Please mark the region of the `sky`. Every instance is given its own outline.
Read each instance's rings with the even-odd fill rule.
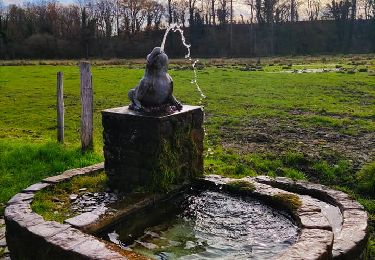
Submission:
[[[235,0],[233,1],[237,4],[236,5],[234,9],[234,13],[235,19],[239,19],[239,18],[241,14],[243,15],[245,20],[250,18],[249,17],[250,12],[248,6],[244,4],[240,4],[238,3],[243,3],[246,1],[244,0]],[[21,4],[25,2],[29,2],[38,1],[38,0],[0,0],[0,2],[3,1],[4,5],[15,4]],[[75,0],[56,0],[59,2],[65,4],[75,3],[77,1]],[[325,6],[325,4],[330,2],[332,0],[321,0],[322,5]],[[306,16],[304,12],[299,15],[302,17]],[[168,0],[160,0],[165,2]]]
[[[6,4],[20,4],[26,1],[24,0],[4,0],[2,1]],[[74,3],[74,0],[58,0],[58,2],[63,3]],[[324,0],[320,1],[323,3],[325,2],[327,3],[331,1],[329,0]],[[28,1],[32,1],[34,0],[30,0]],[[238,2],[240,1],[235,1]]]
[[[26,1],[24,0],[3,0],[3,1],[6,5],[11,4],[20,4]],[[75,1],[73,0],[58,0],[58,2],[63,3],[72,3]],[[31,2],[34,0],[28,0]]]

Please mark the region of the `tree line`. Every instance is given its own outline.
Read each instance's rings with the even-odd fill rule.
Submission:
[[[244,0],[235,3],[231,0],[168,0],[164,3],[154,0],[78,0],[73,4],[62,4],[55,0],[27,2],[21,5],[6,5],[0,0],[0,59],[29,58],[65,58],[98,57],[104,58],[119,57],[142,57],[154,46],[160,44],[164,27],[175,22],[183,27],[197,55],[210,57],[225,56],[249,56],[291,54],[304,54],[342,52],[370,52],[375,50],[373,42],[375,42],[375,0],[334,0],[325,5],[321,0]],[[180,56],[183,52],[176,35],[169,38],[167,45],[171,47],[167,52],[172,56]],[[315,41],[315,37],[321,39],[320,43]],[[308,43],[305,39],[312,39]]]

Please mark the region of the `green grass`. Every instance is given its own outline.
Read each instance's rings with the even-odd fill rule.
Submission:
[[[272,200],[277,204],[275,205],[282,205],[282,208],[285,208],[284,207],[288,209],[292,212],[296,212],[302,205],[302,203],[300,199],[297,195],[293,194],[279,193],[281,194],[276,194],[272,196]]]
[[[375,219],[373,187],[374,183],[373,150],[361,146],[371,142],[375,128],[375,75],[375,60],[374,55],[352,56],[281,57],[261,59],[263,71],[242,71],[246,64],[255,64],[255,59],[224,59],[202,60],[205,67],[197,72],[199,85],[207,97],[203,102],[206,116],[205,125],[205,172],[239,178],[261,174],[311,180],[336,187],[351,193],[367,208],[371,219]],[[128,105],[127,91],[138,83],[143,74],[143,61],[112,60],[108,61],[95,61],[92,69],[94,86],[94,152],[85,154],[79,153],[80,123],[79,70],[75,61],[23,61],[1,62],[13,66],[0,66],[0,215],[8,198],[29,185],[65,169],[93,164],[102,160],[102,128],[100,111],[107,108]],[[174,78],[174,95],[185,104],[198,105],[200,97],[191,81],[194,73],[190,70],[172,70],[168,71]],[[64,72],[65,122],[65,145],[56,144],[56,74],[59,70]],[[357,72],[353,74],[335,72],[295,74],[285,72],[282,67],[292,63],[291,69],[334,68],[338,65],[348,69],[368,68],[368,72]],[[326,133],[347,136],[336,143],[322,139]],[[184,60],[172,61],[171,68],[187,64]],[[358,155],[359,151],[369,157],[366,162]],[[316,136],[318,131],[325,131],[321,138]],[[344,143],[351,139],[356,140],[353,144]],[[365,163],[370,164],[360,172]],[[297,131],[294,135],[290,128]]]
[[[87,153],[83,154],[76,148],[69,148],[47,140],[46,144],[38,143],[27,143],[12,139],[0,139],[0,214],[2,214],[4,209],[5,203],[14,195],[23,189],[34,183],[38,182],[44,178],[58,173],[68,169],[86,166],[96,163],[101,160],[101,156],[93,153]]]
[[[236,192],[245,192],[245,193],[254,191],[256,189],[255,185],[251,182],[243,180],[235,180],[237,181],[232,181],[227,184],[229,190]]]
[[[67,182],[60,183],[51,187],[49,187],[41,191],[37,192],[31,206],[34,211],[42,216],[47,220],[52,220],[62,222],[66,219],[74,216],[72,212],[70,212],[70,194],[80,194],[79,189],[84,188],[88,189],[84,192],[97,192],[104,191],[106,187],[106,183],[107,177],[105,173],[101,171],[101,173],[89,176],[82,176],[74,177],[71,181]]]

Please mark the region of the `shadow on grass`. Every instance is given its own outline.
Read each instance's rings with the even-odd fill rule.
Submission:
[[[19,141],[0,140],[0,216],[3,215],[6,202],[14,195],[30,185],[40,181],[44,178],[50,176],[55,175],[65,170],[73,168],[82,167],[99,162],[103,159],[100,155],[93,153],[81,153],[79,149],[75,149],[67,148],[62,145],[52,142],[42,144],[26,143]]]

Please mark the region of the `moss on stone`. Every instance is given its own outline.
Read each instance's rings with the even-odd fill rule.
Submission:
[[[272,196],[272,199],[277,203],[285,207],[292,212],[296,212],[302,205],[302,203],[300,199],[297,195],[293,194],[284,193],[280,193]]]
[[[155,159],[149,162],[152,169],[152,182],[150,186],[152,192],[167,192],[171,190],[173,185],[180,184],[193,178],[202,175],[204,172],[198,172],[197,167],[188,167],[193,165],[193,161],[197,160],[199,155],[198,150],[192,136],[192,132],[191,128],[185,129],[176,127],[176,130],[171,138],[167,139],[165,138],[161,140],[160,151]]]
[[[250,192],[255,191],[256,187],[255,186],[252,182],[243,180],[235,180],[237,181],[232,181],[227,184],[228,189],[232,191],[243,192]]]
[[[73,177],[71,180],[54,185],[37,192],[31,205],[32,210],[43,217],[46,220],[51,220],[56,221],[62,223],[65,219],[75,216],[70,210],[70,194],[79,194],[79,189],[86,188],[88,192],[97,192],[104,191],[106,187],[107,175],[106,177],[105,171],[97,174]]]

